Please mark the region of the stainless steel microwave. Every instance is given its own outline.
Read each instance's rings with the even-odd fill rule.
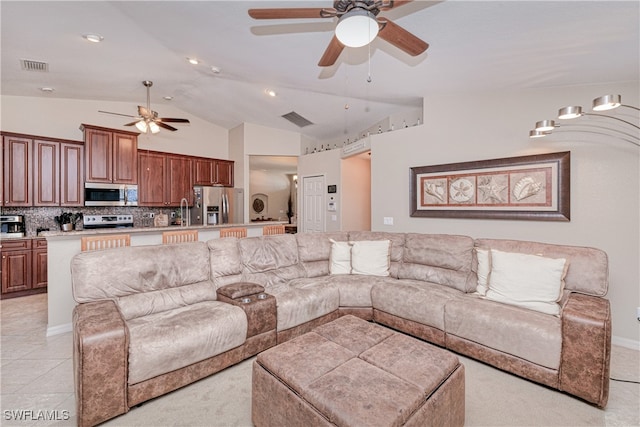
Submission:
[[[107,183],[87,183],[85,185],[85,206],[138,206],[138,190],[137,185],[111,184]]]

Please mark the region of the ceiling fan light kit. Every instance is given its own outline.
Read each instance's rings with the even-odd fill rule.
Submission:
[[[335,30],[335,35],[342,44],[346,46],[355,48],[365,46],[372,42],[378,34],[379,26],[374,14],[368,11],[361,9],[356,9],[343,15],[339,20]]]

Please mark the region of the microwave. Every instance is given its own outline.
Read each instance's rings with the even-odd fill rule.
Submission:
[[[138,206],[138,190],[137,185],[114,184],[106,183],[87,183],[85,185],[85,206]]]

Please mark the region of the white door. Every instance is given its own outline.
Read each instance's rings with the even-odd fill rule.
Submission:
[[[302,232],[321,232],[325,231],[325,194],[324,190],[325,186],[325,181],[324,176],[303,177],[303,228]]]

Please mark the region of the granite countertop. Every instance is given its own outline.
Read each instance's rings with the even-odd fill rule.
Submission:
[[[98,234],[129,233],[143,233],[193,229],[198,230],[214,230],[223,228],[238,227],[243,227],[252,228],[275,224],[283,224],[287,225],[286,221],[262,221],[258,223],[219,224],[217,225],[194,225],[190,226],[172,225],[160,227],[151,226],[149,227],[134,227],[112,228],[90,229],[86,230],[60,231],[47,231],[41,232],[38,238],[44,237],[73,236],[93,235]],[[35,238],[35,236],[31,236],[26,238]]]

